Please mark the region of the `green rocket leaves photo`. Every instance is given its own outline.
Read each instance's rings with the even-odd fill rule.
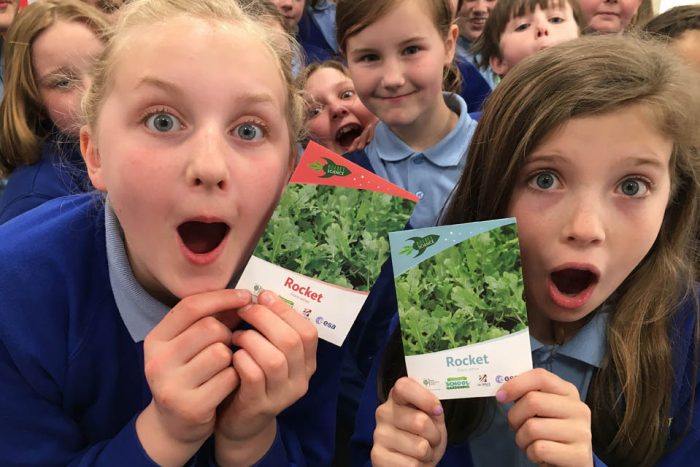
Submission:
[[[474,236],[424,261],[395,278],[405,356],[416,355],[440,351],[485,341],[527,328],[527,314],[523,299],[523,288],[517,232],[515,224],[510,224]],[[407,254],[420,249],[422,238],[417,237],[413,245],[409,244],[400,253]]]
[[[403,229],[414,206],[412,201],[378,192],[333,186],[302,184],[290,184],[287,189],[254,253],[259,258],[304,275],[336,285],[367,292],[389,254],[389,243],[385,232]],[[319,164],[318,169],[336,175],[350,173],[348,169],[328,161],[326,165]]]

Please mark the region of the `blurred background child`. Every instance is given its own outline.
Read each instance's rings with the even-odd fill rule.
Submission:
[[[473,45],[482,34],[484,30],[487,19],[497,0],[460,0],[457,4],[457,8],[456,21],[459,28],[459,35],[457,45],[457,58],[465,61],[471,64],[477,69],[492,90],[498,82],[497,76],[489,67],[479,67],[478,65],[481,61],[478,56],[472,49]]]
[[[89,82],[89,73],[93,64],[103,50],[109,21],[99,10],[78,0],[45,0],[31,4],[20,12],[7,34],[6,58],[6,93],[0,108],[0,174],[9,176],[7,187],[0,201],[0,224],[55,197],[89,190],[90,186],[78,144],[79,129],[83,122],[80,106],[80,101]]]
[[[628,28],[633,21],[643,0],[580,0],[581,9],[586,26],[584,30],[588,33],[621,33],[628,29]]]
[[[305,9],[299,24],[299,39],[302,44],[311,44],[326,51],[329,56],[338,58],[339,54],[336,37],[336,28],[335,24],[336,6],[334,2],[330,0],[307,0]]]
[[[680,54],[681,57],[693,66],[700,72],[700,4],[678,6],[670,9],[652,19],[643,26],[643,30],[650,33],[670,39],[670,44],[673,50]]]
[[[364,148],[373,137],[373,128],[378,118],[368,110],[357,96],[353,83],[345,66],[337,61],[326,61],[321,63],[312,64],[305,69],[300,78],[300,87],[303,91],[306,104],[306,130],[310,139],[337,153],[342,154]]]
[[[8,0],[1,3],[0,6],[0,99],[2,99],[4,85],[3,46],[5,39],[5,34],[14,20],[18,10],[19,6],[18,0]]]

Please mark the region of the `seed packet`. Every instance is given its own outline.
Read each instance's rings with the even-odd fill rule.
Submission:
[[[526,308],[523,298],[523,285],[517,229],[514,218],[394,232],[389,234],[402,338],[408,375],[443,399],[494,396],[501,383],[532,367]]]
[[[317,327],[320,338],[341,346],[383,265],[390,255],[388,231],[404,229],[418,200],[414,195],[319,145],[311,142],[304,153],[248,264],[239,279],[237,287],[251,290],[255,297],[264,290],[272,290]]]

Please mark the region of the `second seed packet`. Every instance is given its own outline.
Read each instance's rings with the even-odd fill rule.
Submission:
[[[532,367],[526,308],[523,298],[523,282],[520,264],[520,253],[515,219],[505,219],[394,232],[389,234],[399,313],[400,325],[408,375],[443,399],[493,396],[502,383]]]
[[[404,229],[418,200],[414,195],[311,141],[304,153],[248,264],[245,268],[236,286],[252,290],[255,296],[264,290],[272,290],[316,326],[320,338],[340,346],[350,329],[383,265],[390,255],[388,231]]]

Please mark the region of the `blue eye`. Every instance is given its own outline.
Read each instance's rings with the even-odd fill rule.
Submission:
[[[545,172],[540,172],[534,175],[530,178],[529,185],[534,188],[541,190],[549,190],[558,186],[559,182],[557,177],[554,173],[547,171],[543,171]]]
[[[648,193],[649,189],[648,183],[644,181],[637,178],[629,178],[622,181],[619,186],[619,191],[624,195],[630,197],[642,197]]]
[[[145,124],[150,130],[161,133],[165,133],[181,129],[182,126],[179,120],[171,114],[164,112],[158,112],[147,117]]]
[[[243,123],[235,128],[234,131],[237,136],[243,140],[248,141],[257,141],[263,138],[265,134],[262,125],[251,123]]]

